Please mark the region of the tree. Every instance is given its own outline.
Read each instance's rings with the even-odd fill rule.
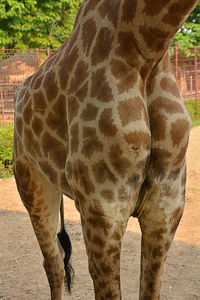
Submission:
[[[55,48],[59,47],[68,37],[72,29],[75,17],[81,4],[81,0],[59,0],[55,1],[49,0],[0,0],[0,47],[11,48],[44,48],[48,47]]]
[[[181,48],[199,46],[200,44],[200,4],[198,4],[198,5],[191,14],[181,29],[175,36],[173,43],[173,45],[178,45],[180,49]]]

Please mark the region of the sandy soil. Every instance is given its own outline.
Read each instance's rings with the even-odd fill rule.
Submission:
[[[7,300],[43,300],[50,299],[48,283],[42,265],[42,256],[31,226],[29,218],[21,202],[15,186],[14,177],[0,182],[0,299]],[[162,282],[161,300],[200,300],[200,126],[192,130],[187,157],[188,171],[188,176],[185,211],[171,248],[168,255]],[[74,206],[73,201],[65,198],[65,208],[66,224],[73,246],[73,254],[72,261],[75,272],[75,280],[72,295],[68,296],[64,290],[64,299],[79,300],[90,300],[94,299],[92,282],[88,273],[87,260],[81,229],[79,215]],[[121,263],[121,272],[123,300],[131,300],[138,299],[139,282],[140,252],[140,230],[136,220],[132,218],[129,222],[126,234],[123,241],[123,245]]]

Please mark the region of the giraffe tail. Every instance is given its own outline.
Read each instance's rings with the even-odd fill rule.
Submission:
[[[64,206],[63,197],[62,195],[61,202],[60,211],[61,227],[60,231],[57,235],[60,243],[65,253],[64,261],[65,275],[65,279],[64,281],[69,293],[71,293],[71,287],[73,282],[74,272],[74,271],[70,263],[70,259],[72,251],[72,248],[69,236],[65,229],[64,220]]]

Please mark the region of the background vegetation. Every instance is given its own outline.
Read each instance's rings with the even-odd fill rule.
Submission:
[[[200,2],[198,5],[193,11],[186,22],[185,21],[184,25],[180,31],[176,34],[172,45],[177,45],[181,48],[183,49],[189,47],[200,46]]]
[[[57,48],[67,39],[71,32],[76,15],[82,1],[80,0],[59,0],[55,1],[49,0],[0,0],[0,47],[25,49],[26,48]]]
[[[80,6],[82,0],[59,0],[55,1],[49,0],[0,0],[0,48],[4,47],[7,48],[17,48],[21,49],[28,48],[44,48],[48,47],[53,48],[57,48],[68,38],[73,26],[74,20]],[[200,3],[192,13],[189,18],[180,31],[175,37],[173,45],[178,45],[183,48],[188,47],[199,46],[200,40]]]
[[[10,124],[8,125],[2,125],[0,128],[0,179],[10,177],[13,173],[12,163],[13,159],[13,133],[14,125]]]

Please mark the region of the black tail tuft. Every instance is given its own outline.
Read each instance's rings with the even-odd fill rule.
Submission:
[[[62,228],[62,229],[57,235],[61,245],[65,253],[64,264],[65,271],[66,275],[65,280],[65,284],[67,288],[69,293],[71,293],[71,287],[73,280],[74,275],[74,271],[70,263],[70,257],[72,252],[72,248],[69,236],[66,231],[65,228]]]

